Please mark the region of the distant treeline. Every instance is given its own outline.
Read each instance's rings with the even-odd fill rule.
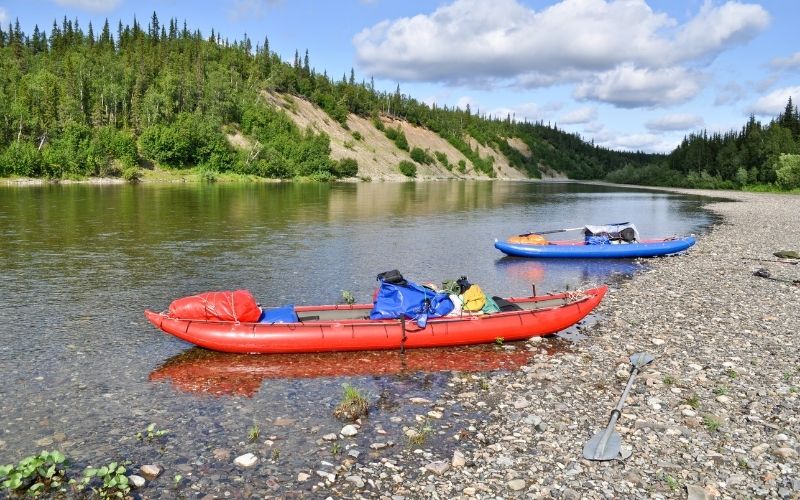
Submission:
[[[783,112],[765,126],[752,116],[740,131],[732,131],[724,134],[704,132],[690,135],[668,156],[643,168],[631,165],[608,174],[605,179],[612,182],[685,187],[737,189],[751,187],[777,187],[783,189],[800,189],[800,115],[790,96]]]
[[[548,124],[519,122],[512,117],[491,117],[466,109],[430,106],[400,93],[376,91],[373,82],[357,82],[353,70],[338,81],[311,68],[308,51],[286,63],[270,50],[268,38],[254,46],[248,37],[232,43],[213,31],[206,37],[174,19],[163,25],[155,13],[144,29],[135,18],[131,26],[119,23],[113,32],[107,20],[98,33],[90,23],[84,32],[77,19],[54,22],[48,34],[37,26],[29,36],[16,23],[0,30],[0,176],[66,177],[135,175],[143,159],[171,168],[198,167],[210,174],[227,171],[279,178],[305,176],[321,180],[357,174],[356,160],[333,161],[330,157],[330,139],[324,134],[299,129],[283,111],[266,103],[264,90],[295,94],[314,102],[345,127],[349,112],[371,118],[380,127],[379,115],[397,117],[437,132],[467,157],[475,170],[494,177],[494,157],[480,155],[470,138],[500,150],[515,166],[537,178],[541,167],[549,167],[576,179],[600,179],[624,165],[637,170],[660,159],[660,155],[618,152],[598,147]],[[234,150],[226,140],[225,133],[242,132],[250,141],[247,150]],[[412,158],[419,162],[437,160],[448,168],[454,167],[437,152],[415,152],[411,144]],[[507,138],[519,137],[533,153],[527,157],[509,145]],[[406,137],[387,129],[401,149]]]

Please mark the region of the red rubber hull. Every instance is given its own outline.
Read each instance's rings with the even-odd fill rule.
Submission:
[[[154,326],[187,342],[216,351],[239,353],[294,353],[397,349],[401,346],[403,334],[400,320],[368,320],[316,321],[300,323],[274,324],[187,320],[172,318],[165,314],[146,310],[145,315]],[[578,322],[594,309],[607,291],[605,286],[583,291],[582,297],[576,300],[574,292],[535,297],[507,299],[513,302],[522,303],[564,299],[564,303],[542,309],[504,312],[487,315],[437,318],[429,320],[426,328],[420,329],[413,321],[405,321],[406,333],[405,348],[423,348],[490,343],[499,338],[509,341],[523,340],[531,337],[553,334]],[[323,306],[327,309],[347,309],[364,310],[365,315],[372,308],[371,304]],[[299,306],[296,312],[315,311],[323,307]]]

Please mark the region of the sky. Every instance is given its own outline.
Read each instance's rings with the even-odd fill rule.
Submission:
[[[402,93],[430,104],[465,107],[482,114],[548,123],[610,149],[669,153],[689,132],[739,130],[751,114],[766,123],[784,109],[788,97],[800,102],[800,36],[796,28],[800,13],[800,0],[429,0],[219,0],[204,2],[185,0],[0,0],[0,22],[4,27],[18,19],[23,30],[30,35],[35,24],[49,31],[54,19],[78,19],[85,31],[91,20],[96,33],[107,18],[115,34],[118,20],[131,25],[134,15],[145,27],[155,11],[162,25],[173,17],[208,36],[212,28],[233,42],[248,35],[254,45],[268,38],[271,50],[291,62],[296,51],[309,53],[311,66],[338,79],[353,67],[357,80],[374,81],[378,89],[394,91],[399,84]]]

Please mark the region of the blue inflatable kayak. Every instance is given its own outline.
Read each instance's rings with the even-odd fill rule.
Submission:
[[[495,248],[510,256],[541,258],[629,258],[662,256],[682,251],[694,245],[697,239],[690,236],[682,238],[655,240],[646,240],[639,242],[590,245],[583,242],[551,242],[547,244],[540,245],[517,243],[510,243],[503,241],[495,240]]]

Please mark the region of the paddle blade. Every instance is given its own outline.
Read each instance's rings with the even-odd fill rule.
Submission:
[[[603,439],[607,432],[607,428],[595,434],[586,444],[583,449],[583,455],[586,459],[598,461],[605,461],[612,460],[618,457],[621,449],[621,437],[618,432],[613,431],[609,434],[607,439]]]
[[[654,361],[655,357],[647,353],[642,352],[634,354],[630,357],[630,362],[635,368],[640,369]]]

